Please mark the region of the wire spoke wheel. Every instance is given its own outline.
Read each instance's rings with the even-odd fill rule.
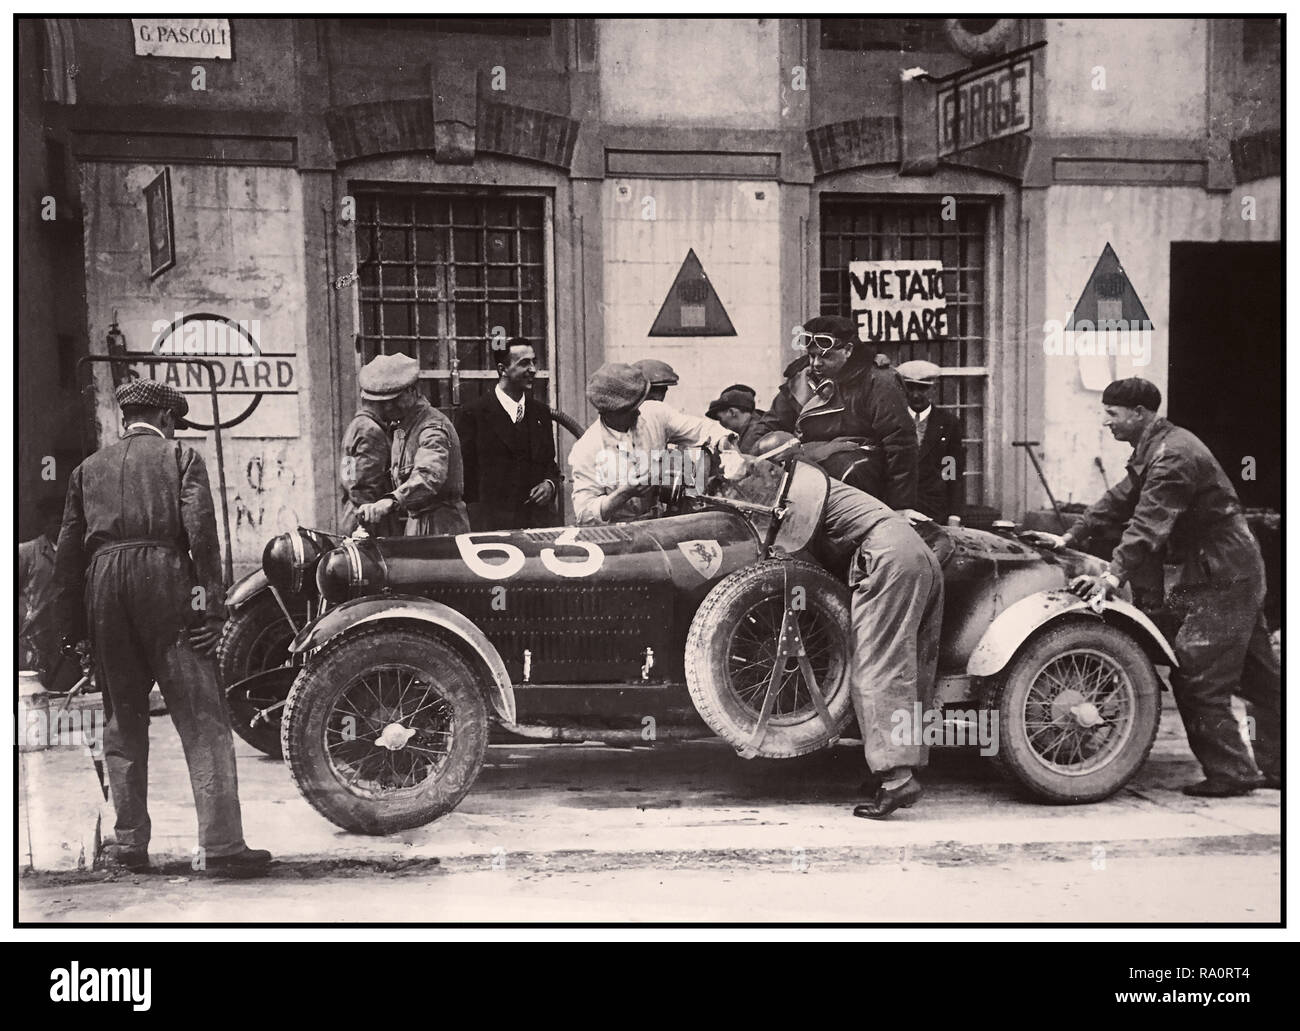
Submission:
[[[285,706],[280,735],[292,777],[304,798],[325,817],[346,830],[369,834],[385,834],[429,823],[451,811],[471,787],[483,764],[488,736],[487,706],[481,684],[485,676],[450,641],[409,626],[384,624],[346,632],[313,655],[297,677]]]
[[[291,664],[289,649],[296,631],[268,590],[259,596],[226,622],[217,651],[218,678],[223,688],[230,687],[257,674]],[[232,728],[242,739],[273,758],[281,758],[280,733],[281,707],[292,679],[290,675],[283,681],[258,681],[226,700]],[[308,621],[308,608],[304,599],[291,598],[286,602],[300,627]]]
[[[727,672],[735,697],[757,716],[761,711],[778,654],[785,604],[781,597],[768,597],[757,602],[736,624],[727,652]],[[833,681],[837,658],[834,640],[822,613],[804,610],[795,614],[808,659],[820,691],[824,692]],[[815,707],[797,656],[786,656],[780,673],[772,713],[772,721],[787,723],[804,719],[815,712]]]
[[[1001,675],[986,682],[984,706],[994,711],[999,721],[999,750],[994,760],[1029,793],[1045,801],[1073,803],[1101,800],[1123,787],[1140,769],[1154,742],[1160,719],[1160,685],[1151,661],[1137,641],[1122,629],[1094,619],[1073,619],[1045,628],[1029,639]]]
[[[389,792],[417,788],[430,778],[436,778],[450,755],[450,743],[455,733],[455,711],[452,703],[439,692],[436,683],[419,669],[395,664],[375,667],[362,673],[340,692],[326,721],[324,748],[334,775],[353,793],[376,798]]]
[[[1092,648],[1068,651],[1045,662],[1032,680],[1024,702],[1024,720],[1035,755],[1048,769],[1071,776],[1083,776],[1105,765],[1123,746],[1132,732],[1137,700],[1133,681],[1114,658]]]

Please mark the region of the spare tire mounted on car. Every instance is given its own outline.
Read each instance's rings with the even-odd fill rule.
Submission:
[[[800,561],[777,559],[760,562],[728,575],[711,590],[692,621],[685,649],[685,676],[695,707],[711,729],[746,757],[789,758],[819,750],[835,743],[852,717],[848,590],[820,567]]]

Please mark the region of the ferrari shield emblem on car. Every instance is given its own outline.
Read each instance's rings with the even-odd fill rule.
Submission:
[[[702,577],[709,580],[719,568],[722,560],[722,548],[716,540],[694,540],[677,543],[677,547]]]

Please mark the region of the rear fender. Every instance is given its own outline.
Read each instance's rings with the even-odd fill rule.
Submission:
[[[332,608],[298,634],[289,649],[295,655],[318,649],[343,633],[356,627],[384,622],[417,622],[438,628],[442,636],[450,636],[465,654],[491,677],[491,682],[483,685],[493,708],[504,722],[516,722],[516,709],[512,683],[504,663],[493,645],[477,626],[462,614],[444,604],[416,596],[385,595],[354,600]]]
[[[1177,663],[1173,650],[1161,632],[1145,614],[1128,602],[1113,598],[1104,602],[1099,615],[1082,599],[1064,589],[1035,593],[1012,604],[993,620],[968,659],[967,674],[988,678],[1005,668],[1022,645],[1042,627],[1066,617],[1082,616],[1100,619],[1125,631],[1137,641],[1155,664],[1176,667]]]

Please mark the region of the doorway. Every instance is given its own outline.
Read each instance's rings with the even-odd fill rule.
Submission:
[[[1171,244],[1168,417],[1193,433],[1207,445],[1234,484],[1245,508],[1282,509],[1282,251],[1280,242],[1253,243],[1175,243]]]

